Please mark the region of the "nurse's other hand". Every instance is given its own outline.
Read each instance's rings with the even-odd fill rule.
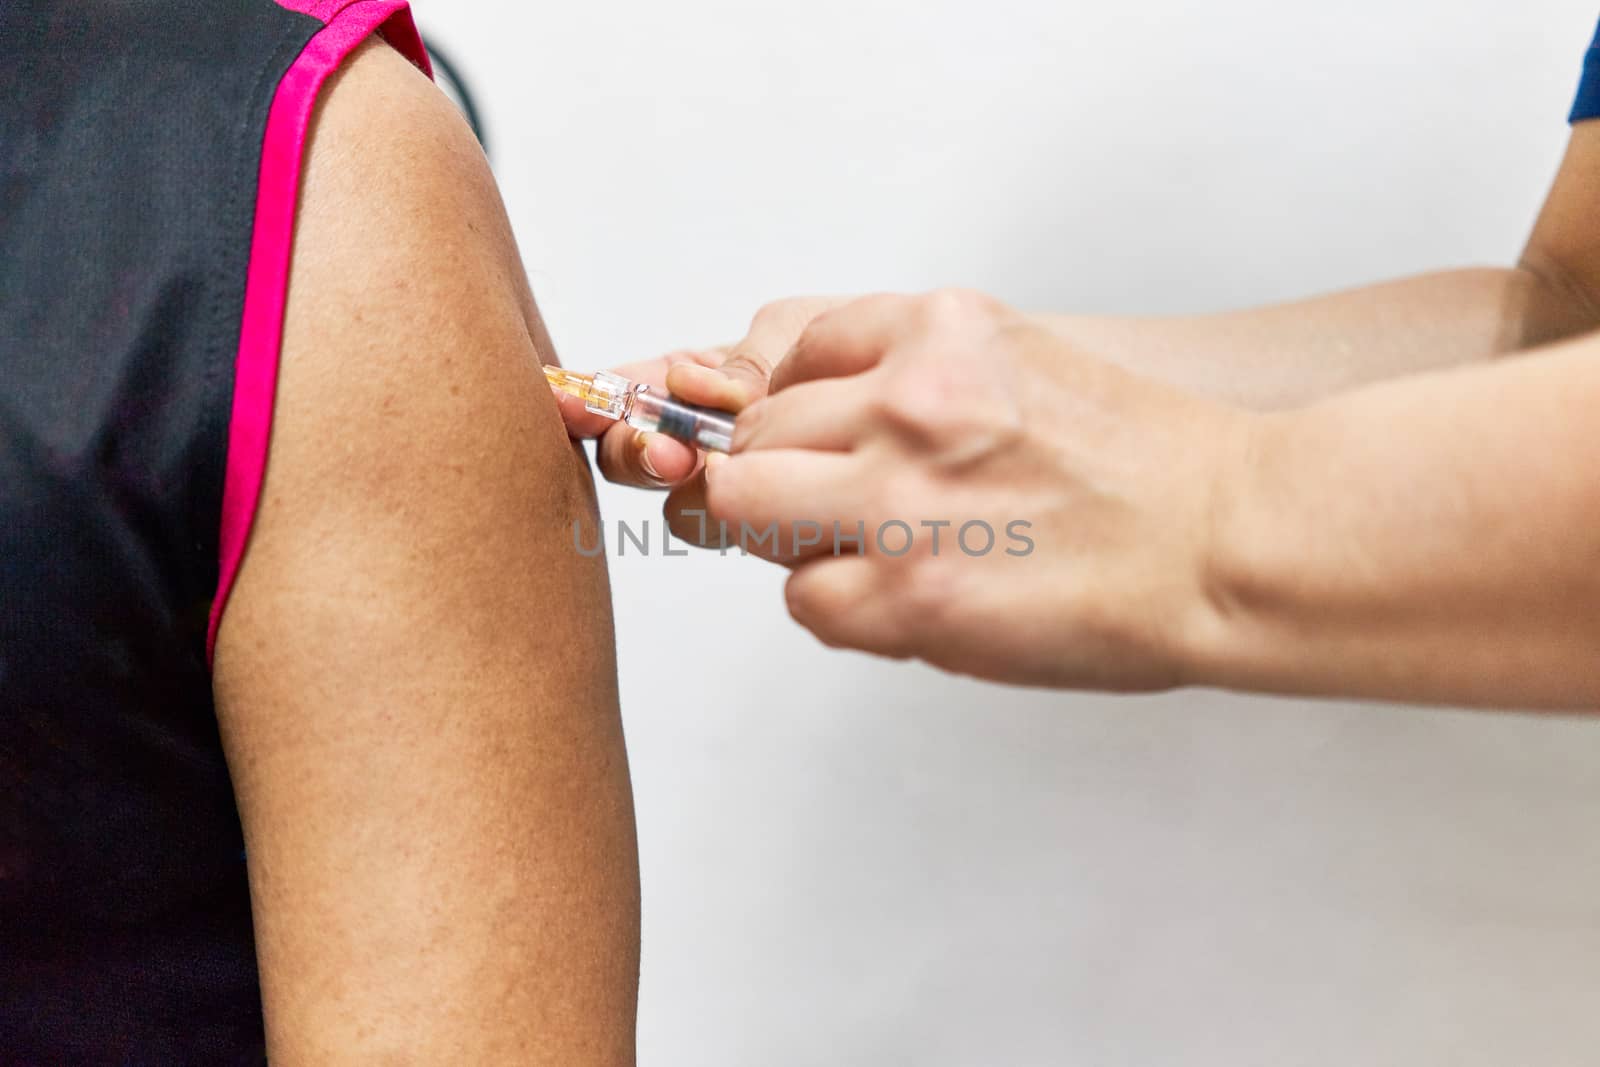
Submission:
[[[790,298],[767,305],[756,314],[744,338],[733,344],[695,350],[683,350],[653,359],[609,368],[625,378],[668,390],[684,401],[736,413],[766,393],[770,371],[817,314],[847,302],[842,298]],[[695,477],[700,468],[701,455],[693,448],[661,434],[643,432],[586,411],[578,399],[558,393],[558,406],[571,437],[600,439],[596,457],[603,476],[614,483],[643,488],[669,488],[693,482],[668,502],[669,514],[679,505],[697,508],[703,505],[703,482]]]
[[[1191,682],[1188,653],[1220,618],[1208,595],[1207,566],[1219,487],[1248,456],[1256,417],[1165,386],[1080,354],[1059,336],[986,296],[961,292],[867,298],[815,319],[772,374],[770,396],[748,407],[737,421],[734,454],[709,469],[709,512],[748,547],[777,524],[776,544],[757,552],[796,567],[786,589],[790,613],[826,643],[900,658],[917,657],[945,669],[1017,684],[1147,691]]]

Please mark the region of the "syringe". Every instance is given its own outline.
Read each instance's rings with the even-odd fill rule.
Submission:
[[[726,453],[731,451],[735,417],[726,412],[684,403],[662,390],[634,382],[609,372],[580,373],[546,364],[544,373],[553,388],[582,400],[588,411],[615,420],[620,420],[639,430],[658,432],[703,450]]]

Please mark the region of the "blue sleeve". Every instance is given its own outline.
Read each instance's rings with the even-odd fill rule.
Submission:
[[[1600,117],[1600,32],[1595,39],[1585,58],[1582,78],[1576,99],[1568,121],[1574,123]]]

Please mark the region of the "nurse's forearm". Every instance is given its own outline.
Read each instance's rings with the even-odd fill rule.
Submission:
[[[1499,363],[1434,374],[1357,391],[1296,411],[1261,416],[1244,456],[1217,479],[1209,587],[1213,610],[1197,641],[1194,681],[1244,689],[1480,705],[1600,708],[1600,418],[1600,338],[1586,338]]]
[[[1462,270],[1432,274],[1268,308],[1203,316],[1146,319],[1040,315],[1041,320],[1081,351],[1200,393],[1260,410],[1290,407],[1370,383],[1465,363],[1479,362],[1600,327],[1600,316],[1576,285],[1566,284],[1559,272],[1529,263],[1517,268]]]

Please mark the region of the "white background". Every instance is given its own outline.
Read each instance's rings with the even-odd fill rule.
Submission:
[[[645,908],[640,1060],[647,1065],[1593,1064],[1600,1061],[1600,722],[1256,700],[1196,693],[1135,700],[1014,692],[821,649],[783,614],[780,572],[750,559],[613,559],[623,694],[639,816]],[[1513,261],[1558,159],[1567,109],[1597,12],[1578,0],[1083,2],[504,2],[420,0],[422,28],[462,59],[485,99],[500,180],[548,323],[569,366],[590,367],[735,338],[762,301],[799,293],[970,285],[1031,308],[1154,313],[1243,306],[1435,267]],[[654,496],[606,488],[607,518],[660,523]]]

